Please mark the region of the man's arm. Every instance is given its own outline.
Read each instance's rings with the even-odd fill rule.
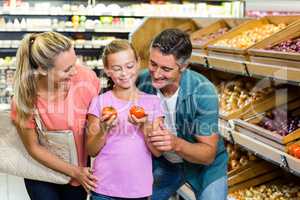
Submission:
[[[150,137],[150,141],[155,148],[163,152],[174,151],[180,156],[184,159],[190,162],[200,164],[209,165],[214,161],[216,154],[218,146],[218,142],[219,138],[218,134],[213,134],[209,136],[195,136],[198,143],[191,143],[185,140],[174,135],[167,130],[156,130]]]
[[[190,162],[208,165],[214,161],[218,147],[218,142],[219,138],[218,131],[218,97],[214,89],[210,87],[205,94],[206,95],[200,94],[194,94],[188,102],[192,102],[189,110],[185,110],[186,115],[192,115],[192,121],[187,123],[190,127],[189,133],[195,137],[196,141],[194,144],[173,134],[168,130],[157,130],[150,139],[152,143],[158,150],[163,151],[173,151],[186,160]],[[208,85],[203,85],[206,87]]]
[[[175,148],[175,152],[186,160],[193,163],[196,163],[208,165],[212,163],[214,160],[216,155],[217,149],[217,145],[219,137],[217,134],[213,134],[210,136],[195,136],[197,141],[197,143],[190,143],[182,139],[177,137],[175,140],[177,140]]]

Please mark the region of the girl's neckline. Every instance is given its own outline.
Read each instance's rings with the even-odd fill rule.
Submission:
[[[114,94],[113,90],[110,90],[110,94],[112,98],[120,102],[126,103],[133,102],[137,102],[141,99],[143,94],[144,94],[143,92],[138,90],[137,99],[128,100],[122,99],[118,97]]]

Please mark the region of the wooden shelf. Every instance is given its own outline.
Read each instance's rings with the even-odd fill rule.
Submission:
[[[300,68],[296,68],[283,66],[270,65],[247,62],[246,61],[246,65],[250,75],[257,75],[274,78],[276,79],[285,80],[289,81],[300,82]]]
[[[193,51],[191,57],[191,61],[192,63],[196,63],[198,64],[205,65],[206,67],[207,63],[207,59],[205,55],[199,52]]]
[[[290,172],[298,176],[300,176],[300,159],[295,158],[292,156],[271,146],[264,143],[256,139],[244,134],[240,132],[235,131],[234,127],[229,127],[228,124],[233,124],[229,122],[227,125],[225,122],[219,124],[220,128],[220,133],[224,138],[230,142],[232,142],[240,145],[244,147],[248,150],[252,152],[256,155],[281,167]]]
[[[204,61],[207,60],[208,67],[214,69],[226,72],[236,73],[247,76],[259,76],[268,77],[281,80],[293,82],[300,83],[300,68],[291,67],[275,65],[264,64],[251,62],[219,57],[209,56],[201,54],[193,50],[191,62],[203,65]]]
[[[212,68],[223,71],[228,72],[233,72],[246,75],[247,74],[245,68],[245,64],[241,61],[237,61],[230,59],[223,58],[217,57],[209,57],[211,56],[207,57],[208,63],[210,68]]]

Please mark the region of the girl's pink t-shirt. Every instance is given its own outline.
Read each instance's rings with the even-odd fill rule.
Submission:
[[[71,83],[69,91],[66,97],[63,99],[55,101],[50,101],[38,96],[37,101],[37,107],[41,118],[47,130],[72,130],[74,134],[74,137],[77,149],[79,165],[83,167],[87,165],[87,154],[85,146],[85,127],[87,112],[92,98],[98,95],[100,88],[100,84],[99,80],[96,75],[93,71],[85,67],[81,66],[76,66],[77,70],[77,74],[71,78]],[[11,109],[11,118],[14,122],[16,119],[16,106],[13,99]],[[28,121],[26,128],[35,128],[36,125],[32,116]],[[79,185],[79,183],[72,179],[71,185]]]
[[[101,112],[104,107],[113,106],[118,112],[116,124],[108,133],[107,139],[105,144],[96,157],[93,166],[94,175],[98,178],[97,184],[96,193],[109,196],[124,198],[138,198],[151,196],[152,192],[153,177],[152,172],[152,163],[151,154],[145,142],[144,135],[138,127],[128,122],[129,109],[134,105],[143,107],[148,116],[148,121],[153,122],[156,118],[164,116],[163,108],[161,104],[160,100],[157,96],[144,93],[141,94],[137,102],[127,101],[116,98],[110,90],[92,100],[88,113],[99,118],[102,114]]]

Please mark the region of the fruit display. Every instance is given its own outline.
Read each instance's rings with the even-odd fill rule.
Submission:
[[[275,89],[272,86],[263,88],[257,88],[255,87],[255,83],[245,79],[235,80],[237,81],[228,82],[224,82],[222,83],[218,86],[219,94],[220,107],[221,113],[228,113],[236,111],[252,103],[265,99],[273,93]]]
[[[296,53],[300,53],[300,37],[292,39],[290,39],[282,42],[276,45],[269,48],[267,48],[267,50],[271,50],[285,52]]]
[[[120,29],[126,29],[130,30],[130,29],[134,28],[141,23],[141,19],[129,17],[120,17],[102,16],[97,19],[89,19],[85,16],[79,16],[75,15],[71,17],[70,16],[70,20],[63,20],[53,19],[45,17],[41,18],[18,18],[10,19],[6,20],[4,17],[0,17],[0,28],[4,30],[16,31],[23,30],[28,30],[51,31],[49,30],[58,31],[74,31],[79,30],[77,31],[92,30],[99,31],[107,29],[119,30]]]
[[[273,131],[277,133],[282,136],[285,136],[293,132],[297,129],[300,128],[300,116],[296,116],[292,115],[293,114],[289,112],[288,113],[286,108],[282,107],[279,107],[267,112],[266,113],[265,115],[262,119],[258,124],[260,126],[270,131]]]
[[[102,59],[99,59],[95,56],[77,56],[81,63],[82,63],[86,66],[92,69],[102,69],[104,68],[103,65]]]
[[[255,187],[248,188],[237,191],[229,194],[229,195],[228,199],[233,200],[299,200],[300,198],[300,186],[296,184],[292,183],[286,184],[275,183],[273,184],[269,184],[267,185],[265,184]]]
[[[77,48],[92,48],[97,49],[102,47],[106,45],[116,38],[114,37],[97,37],[93,36],[92,39],[93,40],[83,39],[76,39],[72,42],[74,42],[74,47]],[[20,44],[21,41],[19,40],[0,40],[0,48],[18,48]]]
[[[300,145],[298,144],[293,144],[289,146],[288,149],[288,153],[293,156],[300,159]]]
[[[145,117],[146,115],[144,108],[143,108],[139,106],[132,106],[129,111],[131,115],[133,115],[137,118],[139,119]]]
[[[93,35],[92,40],[88,40],[83,38],[81,39],[75,39],[74,42],[74,47],[77,48],[93,48],[97,49],[103,47],[112,41],[116,39],[117,38],[109,36],[107,37],[98,37],[94,36]]]
[[[234,48],[245,49],[264,39],[286,27],[286,25],[282,23],[277,25],[271,24],[262,25],[261,27],[258,27],[250,29],[232,38],[231,38],[220,40],[214,43],[213,46],[218,46],[223,47]]]
[[[250,17],[256,18],[260,17],[271,16],[281,16],[296,15],[300,15],[300,12],[294,11],[276,11],[266,10],[268,11],[262,10],[247,10],[245,16]]]
[[[108,107],[104,107],[102,110],[102,116],[103,116],[107,115],[108,117],[108,119],[112,117],[112,116],[117,117],[117,113],[118,114],[116,109],[115,108],[111,106],[106,106]]]
[[[69,4],[63,4],[61,5],[44,2],[40,3],[36,2],[34,3],[22,1],[17,1],[16,6],[10,6],[7,2],[11,1],[4,1],[3,6],[0,7],[2,11],[9,14],[30,14],[28,13],[39,15],[68,15],[72,14],[92,16],[107,15],[111,15],[120,16],[124,15],[129,16],[167,16],[165,15],[174,16],[182,16],[189,17],[193,16],[202,17],[209,17],[213,15],[215,17],[240,17],[243,9],[243,2],[225,2],[219,5],[202,2],[196,3],[192,1],[184,1],[184,3],[174,3],[174,1],[161,1],[150,1],[148,4],[144,1],[135,3],[135,1],[131,1],[131,3],[120,1],[120,4],[112,3],[105,3],[89,4],[85,3],[80,4],[77,2],[69,1]]]
[[[239,168],[248,164],[250,160],[255,160],[256,158],[254,155],[247,151],[243,150],[237,145],[232,144],[230,143],[226,143],[226,149],[229,156],[228,167],[228,171],[231,171]]]
[[[220,36],[229,31],[229,28],[227,27],[223,27],[225,28],[221,28],[216,32],[214,32],[204,36],[198,37],[193,38],[193,41],[192,42],[198,45],[203,45],[209,41],[214,39]]]

